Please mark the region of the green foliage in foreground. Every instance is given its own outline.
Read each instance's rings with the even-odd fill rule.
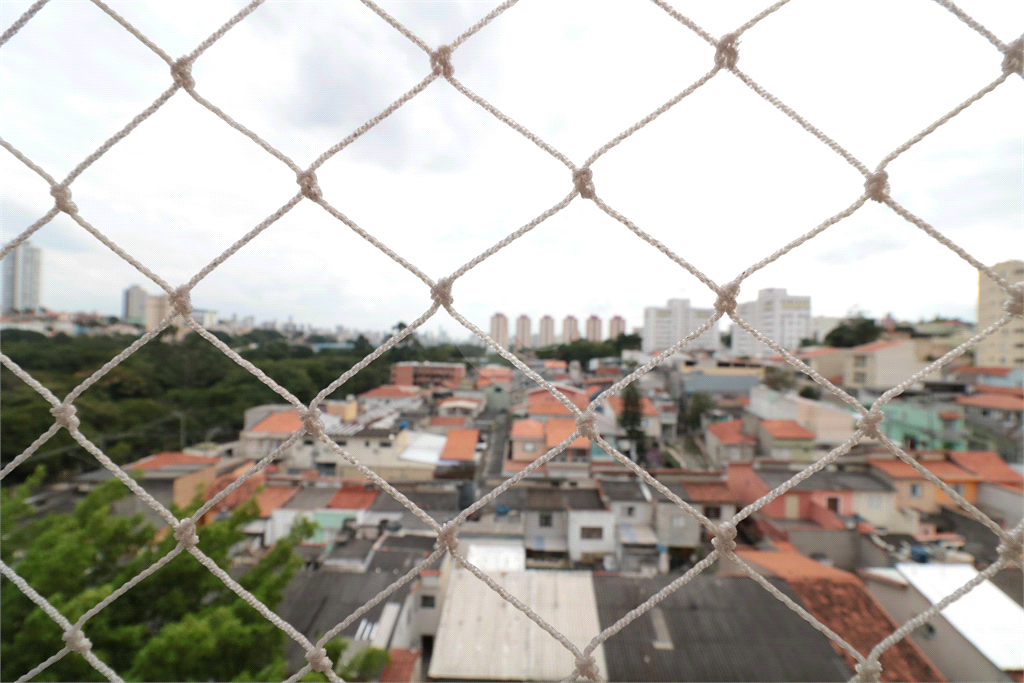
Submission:
[[[129,681],[282,680],[286,677],[285,634],[223,584],[219,578],[184,551],[85,622],[83,630],[97,656]],[[159,534],[138,515],[131,518],[109,515],[110,505],[129,491],[115,479],[93,490],[70,514],[53,514],[33,519],[33,507],[26,499],[45,476],[41,466],[25,484],[0,491],[0,556],[8,564],[72,623],[118,588],[174,549],[176,542],[171,533]],[[13,681],[63,648],[62,629],[6,578],[0,585],[0,677]],[[294,545],[313,532],[312,525],[300,524],[253,568],[236,580],[273,611],[302,560],[293,551]],[[258,508],[252,500],[225,519],[200,528],[198,547],[226,571],[230,547],[246,538],[241,527],[258,516]],[[95,681],[106,680],[79,653],[71,652],[33,679],[39,681]],[[180,518],[198,508],[198,499],[187,511],[171,510]]]

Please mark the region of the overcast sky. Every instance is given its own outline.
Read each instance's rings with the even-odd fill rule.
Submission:
[[[604,200],[720,283],[728,279],[850,204],[864,191],[859,172],[728,73],[724,72],[593,165],[595,187]],[[317,171],[327,201],[435,279],[444,276],[556,203],[573,189],[568,169],[440,80]],[[739,67],[871,168],[894,148],[999,75],[1002,54],[948,11],[927,0],[793,1],[742,36]],[[522,0],[461,46],[452,57],[458,79],[577,163],[710,70],[713,48],[654,4],[640,0]],[[193,67],[197,91],[304,167],[430,73],[428,56],[356,0],[268,1],[206,52]],[[291,170],[181,92],[85,172],[72,186],[73,199],[86,219],[173,285],[182,283],[297,192]],[[0,51],[0,135],[59,179],[172,83],[166,64],[95,6],[81,0],[53,0]],[[641,324],[643,308],[680,296],[707,307],[715,298],[703,284],[585,200],[579,200],[470,272],[454,285],[455,307],[485,330],[491,313],[624,316],[630,328]],[[431,305],[425,285],[316,205],[305,201],[208,276],[192,293],[195,306],[243,316],[376,330],[414,319]],[[745,281],[740,301],[769,286],[812,297],[813,315],[840,315],[855,307],[877,317],[975,316],[978,275],[966,262],[879,203],[869,202],[859,212]],[[1024,80],[1015,76],[889,165],[893,197],[986,263],[1024,256]],[[121,290],[132,284],[157,287],[62,214],[31,239],[44,248],[43,304],[52,309],[120,313]],[[239,2],[111,2],[111,6],[174,57],[188,53],[244,4]],[[53,205],[45,181],[0,149],[3,241],[11,239]],[[498,2],[381,2],[431,46],[449,42]],[[734,29],[763,8],[766,1],[677,2],[674,6],[716,36]],[[1024,31],[1024,2],[963,0],[959,5],[1007,43]],[[30,0],[0,0],[3,28],[14,21]],[[442,311],[424,329],[466,334]]]

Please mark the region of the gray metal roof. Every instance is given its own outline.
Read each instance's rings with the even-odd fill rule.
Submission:
[[[717,577],[700,575],[670,595],[653,610],[639,617],[605,642],[608,680],[618,681],[847,681],[853,673],[825,636],[748,577]],[[649,579],[596,574],[593,578],[601,629],[608,627],[677,577],[669,575]],[[799,604],[799,600],[786,583],[777,579],[768,580]]]
[[[895,491],[892,486],[875,475],[863,472],[823,470],[802,481],[793,488],[797,490],[824,490],[847,491],[885,492]],[[797,471],[764,469],[755,470],[770,488],[776,488],[797,474]]]
[[[638,480],[622,481],[602,480],[601,485],[603,491],[609,500],[614,501],[629,501],[646,502]]]
[[[683,376],[684,391],[689,394],[697,393],[722,394],[748,394],[751,388],[761,383],[755,376],[706,375],[702,373],[690,373]]]
[[[311,510],[325,508],[338,490],[334,488],[323,488],[311,486],[304,488],[294,495],[286,504],[282,506],[284,509]]]
[[[686,502],[693,502],[682,484],[674,482],[659,482],[662,484],[670,491]],[[672,502],[658,490],[651,485],[650,490],[655,500],[660,501]]]

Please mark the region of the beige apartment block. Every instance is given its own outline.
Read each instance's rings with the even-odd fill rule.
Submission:
[[[556,344],[554,328],[554,319],[549,315],[545,315],[540,320],[539,324],[538,343],[538,347],[543,348],[551,346]]]
[[[495,313],[492,317],[490,323],[490,337],[495,341],[497,345],[504,349],[508,349],[508,319],[503,313]]]
[[[975,348],[975,365],[982,366],[1015,367],[1024,368],[1024,323],[1019,318],[1015,318],[1008,324],[980,342]],[[979,286],[977,331],[983,330],[1001,318],[1005,313],[1003,306],[1008,297],[993,280],[979,272]],[[1012,284],[1024,280],[1024,260],[1008,260],[991,266],[993,270]]]
[[[516,321],[515,344],[516,349],[525,349],[532,348],[531,321],[527,315],[520,315]]]
[[[595,342],[600,342],[602,339],[602,321],[597,315],[591,315],[586,322],[585,335],[587,340]]]
[[[929,363],[917,359],[914,343],[910,340],[897,340],[893,341],[877,341],[847,349],[844,360],[843,381],[844,388],[863,389],[875,391],[884,391],[896,386],[919,371],[926,367]],[[937,373],[933,373],[921,379],[924,381],[935,380],[941,376]]]

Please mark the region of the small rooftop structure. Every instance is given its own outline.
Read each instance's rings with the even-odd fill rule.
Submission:
[[[479,429],[450,429],[447,435],[447,440],[440,455],[440,460],[462,462],[474,462],[476,458],[476,446],[479,440]]]
[[[774,439],[787,440],[815,440],[815,433],[803,427],[794,420],[762,420],[761,425]]]

